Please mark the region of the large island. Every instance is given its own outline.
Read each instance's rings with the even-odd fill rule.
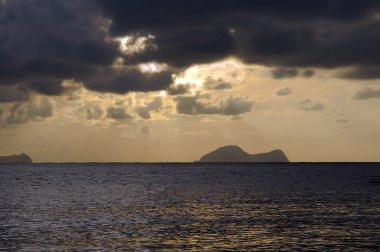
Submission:
[[[282,150],[275,150],[270,152],[257,154],[249,154],[243,150],[239,146],[231,145],[229,146],[225,146],[217,149],[201,157],[200,162],[215,163],[219,162],[230,163],[235,163],[264,162],[289,162],[289,161],[285,154]]]

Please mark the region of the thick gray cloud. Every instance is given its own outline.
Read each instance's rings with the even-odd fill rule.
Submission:
[[[304,67],[311,66],[329,68],[351,65],[379,65],[379,56],[376,49],[380,39],[379,22],[371,16],[379,10],[380,2],[373,0],[358,1],[354,0],[323,0],[311,2],[306,2],[301,0],[267,1],[256,0],[246,1],[209,0],[205,1],[195,0],[185,4],[174,0],[168,0],[163,3],[150,0],[134,1],[110,0],[99,0],[103,7],[105,15],[111,18],[113,22],[111,28],[112,33],[118,35],[139,33],[143,32],[155,35],[158,47],[157,51],[138,56],[138,60],[156,60],[180,67],[198,63],[208,62],[223,58],[229,55],[237,56],[246,62],[287,67]]]
[[[3,3],[0,17],[0,85],[22,85],[27,88],[49,95],[62,93],[61,82],[66,79],[84,80],[96,72],[98,67],[107,67],[111,65],[118,54],[118,44],[107,39],[107,32],[103,29],[107,21],[97,14],[97,9],[86,0],[82,1],[70,0],[66,1],[28,0],[14,0]]]
[[[80,0],[5,0],[0,3],[0,86],[4,89],[12,89],[16,86],[20,87],[19,91],[24,94],[15,95],[12,91],[7,91],[8,95],[2,95],[0,101],[23,100],[31,90],[50,95],[58,95],[65,91],[61,81],[69,79],[83,82],[86,88],[102,92],[125,93],[133,91],[142,92],[165,90],[171,86],[171,71],[152,74],[131,70],[133,66],[150,61],[165,63],[173,69],[186,67],[195,64],[212,62],[230,56],[234,56],[245,62],[281,68],[294,68],[301,69],[309,67],[335,68],[355,65],[356,71],[346,74],[344,78],[379,78],[378,71],[373,70],[380,68],[380,51],[376,49],[380,43],[379,21],[375,16],[379,11],[380,2],[373,0],[320,0],[311,2],[302,0],[249,0],[195,0],[183,2],[175,0],[160,1],[148,0]],[[132,54],[121,52],[115,38],[128,35],[137,36],[153,35],[154,46],[147,50]],[[123,58],[126,69],[122,71],[115,71],[113,64],[117,58]],[[294,73],[289,71],[275,76],[293,77]],[[312,71],[302,72],[298,74],[305,77],[314,75]]]
[[[177,103],[176,108],[179,114],[195,115],[210,114],[217,114],[229,116],[233,116],[242,114],[250,112],[253,108],[254,102],[249,100],[237,97],[231,97],[226,100],[215,105],[214,104],[206,103],[201,101],[199,96],[181,96],[176,99]]]
[[[125,107],[109,107],[107,110],[107,118],[109,118],[118,121],[123,121],[131,119],[133,119],[133,116],[129,115]]]
[[[284,87],[286,88],[279,89],[276,93],[277,96],[287,96],[292,94],[292,89],[289,87]]]
[[[359,100],[377,99],[380,99],[380,88],[376,88],[369,87],[361,89],[356,93],[355,93],[353,98]]]
[[[0,102],[23,100],[31,90],[48,95],[59,95],[65,91],[61,81],[68,79],[73,79],[84,83],[87,88],[97,91],[120,93],[126,93],[132,91],[139,91],[144,92],[148,91],[163,90],[172,84],[171,72],[145,74],[128,66],[127,70],[116,71],[112,66],[115,60],[123,55],[119,48],[119,43],[112,39],[107,30],[108,20],[101,15],[100,8],[94,1],[60,0],[55,1],[41,0],[12,0],[1,4],[0,19],[0,89],[5,90],[0,97]],[[15,86],[20,87],[18,93],[15,92]]]
[[[302,0],[284,0],[280,2],[276,0],[269,0],[265,1],[257,0],[237,0],[233,1],[227,0],[195,0],[185,3],[174,0],[167,0],[163,2],[159,2],[152,0],[141,0],[137,1],[119,0],[99,0],[102,4],[107,15],[111,17],[114,21],[112,31],[115,34],[120,34],[133,32],[145,29],[163,30],[169,26],[173,29],[177,29],[183,27],[200,27],[209,25],[225,17],[237,16],[242,17],[253,15],[258,16],[269,16],[287,20],[304,21],[316,19],[322,19],[344,21],[357,20],[361,18],[371,11],[379,7],[379,3],[375,0],[364,0],[360,1],[352,0],[321,0],[313,2],[306,2]]]
[[[323,111],[325,109],[325,105],[321,103],[315,102],[309,99],[309,98],[307,99],[306,99],[297,104],[298,109],[305,111]]]
[[[191,66],[193,64],[207,63],[222,59],[226,57],[234,54],[235,46],[233,39],[230,35],[228,29],[217,27],[216,28],[206,29],[202,28],[192,29],[186,29],[170,32],[161,32],[156,35],[155,43],[158,49],[145,51],[139,54],[125,57],[125,61],[129,64],[135,64],[141,62],[156,61],[165,63],[175,67],[182,68]]]

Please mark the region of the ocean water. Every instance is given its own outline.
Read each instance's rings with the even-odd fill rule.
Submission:
[[[5,251],[272,251],[380,251],[380,164],[196,164],[56,164],[0,165],[0,250]]]

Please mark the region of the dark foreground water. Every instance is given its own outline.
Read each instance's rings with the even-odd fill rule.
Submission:
[[[380,164],[270,164],[266,165],[206,164],[36,164],[32,165],[0,165],[0,251],[85,251],[89,250],[108,251],[270,251],[308,250],[325,251],[380,251]]]

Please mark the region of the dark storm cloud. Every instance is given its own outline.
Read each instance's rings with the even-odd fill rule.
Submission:
[[[250,112],[252,109],[255,102],[248,100],[237,97],[231,97],[225,101],[218,104],[211,104],[203,102],[199,100],[200,96],[189,97],[185,96],[181,96],[176,99],[177,102],[176,109],[179,114],[196,115],[213,114],[217,114],[229,116],[234,116]]]
[[[117,35],[147,33],[155,35],[158,47],[157,51],[139,55],[137,60],[156,60],[180,67],[197,63],[210,62],[232,54],[246,62],[287,67],[315,67],[332,68],[350,65],[360,64],[380,65],[377,45],[380,41],[379,21],[371,17],[379,10],[380,2],[373,0],[326,0],[314,1],[292,0],[277,1],[245,0],[230,1],[224,0],[196,0],[183,2],[174,0],[162,1],[143,0],[139,1],[105,0],[99,0],[104,9],[104,14],[112,19],[111,32]],[[304,76],[310,76],[310,72],[306,72]]]
[[[321,0],[315,1],[293,0],[235,0],[194,0],[190,1],[120,0],[7,0],[0,3],[0,86],[4,89],[11,89],[17,85],[23,87],[24,97],[33,90],[48,95],[58,95],[65,91],[61,82],[68,79],[82,82],[85,87],[102,92],[126,93],[132,91],[142,92],[160,90],[166,90],[171,84],[171,73],[167,72],[150,74],[127,70],[116,72],[112,66],[116,59],[122,57],[128,70],[134,65],[151,61],[165,63],[174,68],[182,68],[195,64],[212,62],[230,56],[234,56],[247,63],[261,64],[273,67],[302,69],[309,67],[336,68],[354,65],[358,71],[342,76],[348,78],[380,78],[374,69],[380,68],[380,51],[376,49],[380,43],[379,14],[380,0]],[[131,54],[121,52],[115,38],[128,35],[137,37],[153,35],[154,46],[147,50]],[[10,94],[10,98],[3,98],[0,100],[17,100],[17,96]],[[301,72],[301,76],[313,76],[312,72]],[[103,74],[112,72],[110,76]]]
[[[150,50],[124,58],[128,64],[135,64],[141,62],[155,61],[162,62],[180,68],[187,67],[196,63],[207,63],[221,59],[231,55],[235,52],[235,44],[227,28],[214,27],[210,28],[196,28],[174,31],[160,31],[156,36],[155,43],[158,49],[154,50]]]
[[[83,82],[87,88],[98,91],[121,93],[132,91],[150,91],[166,89],[171,83],[171,73],[167,72],[152,74],[145,74],[135,70],[129,70],[117,72],[111,67],[117,57],[121,55],[118,43],[111,40],[106,30],[107,20],[100,16],[99,7],[95,5],[93,1],[61,0],[54,1],[42,0],[11,0],[2,5],[0,24],[0,86],[3,90],[8,89],[9,97],[2,97],[0,101],[21,100],[32,90],[46,95],[60,95],[65,89],[62,85],[62,80],[71,79]],[[16,85],[25,87],[19,95],[15,95],[13,88]],[[106,79],[104,73],[108,74]]]
[[[25,88],[24,93],[28,94],[28,90],[34,90],[41,93],[51,95],[59,95],[63,90],[61,84],[64,79],[75,79],[79,81],[84,81],[96,72],[98,68],[110,66],[119,53],[118,44],[107,39],[107,34],[104,29],[106,21],[98,15],[97,8],[87,1],[67,0],[50,1],[46,0],[14,0],[3,3],[0,13],[0,86],[23,85]]]
[[[337,21],[333,20],[321,19],[301,20],[298,22],[278,17],[264,17],[263,19],[252,20],[252,22],[236,28],[235,36],[239,42],[238,55],[244,62],[287,67],[311,67],[334,68],[351,65],[379,64],[379,52],[375,50],[376,46],[380,41],[379,22],[368,17],[364,19],[350,20],[341,20]]]
[[[361,89],[356,93],[355,94],[353,98],[359,100],[377,99],[380,99],[380,88],[376,88],[369,87]]]
[[[112,18],[113,22],[112,32],[115,34],[121,34],[145,30],[155,30],[166,29],[168,26],[175,29],[180,29],[184,27],[198,27],[212,24],[226,16],[246,16],[250,14],[277,17],[284,19],[297,20],[323,19],[342,20],[353,20],[361,18],[379,4],[376,0],[365,0],[361,1],[353,0],[323,0],[315,1],[293,0],[268,0],[264,1],[258,0],[195,0],[183,2],[184,1],[168,0],[163,1],[147,0],[132,1],[124,0],[97,0],[101,3],[106,14]]]

